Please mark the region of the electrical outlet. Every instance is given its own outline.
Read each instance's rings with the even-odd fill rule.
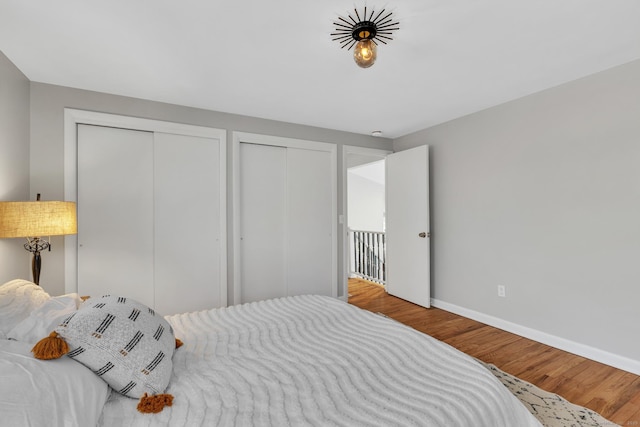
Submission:
[[[504,285],[498,285],[498,296],[501,297],[506,297],[506,289]]]

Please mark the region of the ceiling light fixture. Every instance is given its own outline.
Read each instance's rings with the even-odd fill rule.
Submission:
[[[385,14],[385,8],[374,17],[375,11],[372,9],[369,15],[367,12],[367,7],[365,6],[361,18],[357,9],[354,9],[355,17],[348,13],[347,18],[339,16],[338,21],[334,22],[335,30],[331,35],[334,36],[333,41],[337,41],[341,44],[341,48],[347,47],[348,50],[355,46],[354,53],[354,59],[357,65],[362,68],[369,68],[375,63],[377,56],[377,48],[378,42],[385,44],[389,41],[394,39],[391,36],[395,30],[399,30],[399,23],[392,18],[393,12],[389,12]]]

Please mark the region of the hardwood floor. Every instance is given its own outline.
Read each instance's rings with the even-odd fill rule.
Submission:
[[[640,377],[630,373],[560,350],[437,308],[427,309],[387,294],[383,287],[364,280],[349,279],[349,303],[370,311],[382,313],[398,321],[443,341],[465,353],[482,360],[543,389],[560,395],[572,402],[596,411],[606,418],[622,426],[640,426]]]

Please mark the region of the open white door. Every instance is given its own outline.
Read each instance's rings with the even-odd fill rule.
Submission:
[[[386,267],[387,271],[386,290],[390,294],[425,307],[430,307],[430,252],[428,154],[428,146],[422,146],[388,155],[386,161]]]

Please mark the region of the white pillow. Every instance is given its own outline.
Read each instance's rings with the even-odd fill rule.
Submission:
[[[7,333],[7,338],[34,344],[46,337],[66,318],[77,310],[82,301],[76,293],[51,298],[38,308],[32,311],[30,315],[15,326],[12,330]]]
[[[0,331],[5,335],[20,322],[28,317],[32,311],[39,307],[51,298],[49,294],[40,287],[29,281],[20,279],[15,279],[0,286]]]
[[[67,358],[49,361],[43,361],[33,358],[30,352],[32,345],[27,343],[0,339],[0,426],[96,426],[109,393],[109,387],[87,368]]]

